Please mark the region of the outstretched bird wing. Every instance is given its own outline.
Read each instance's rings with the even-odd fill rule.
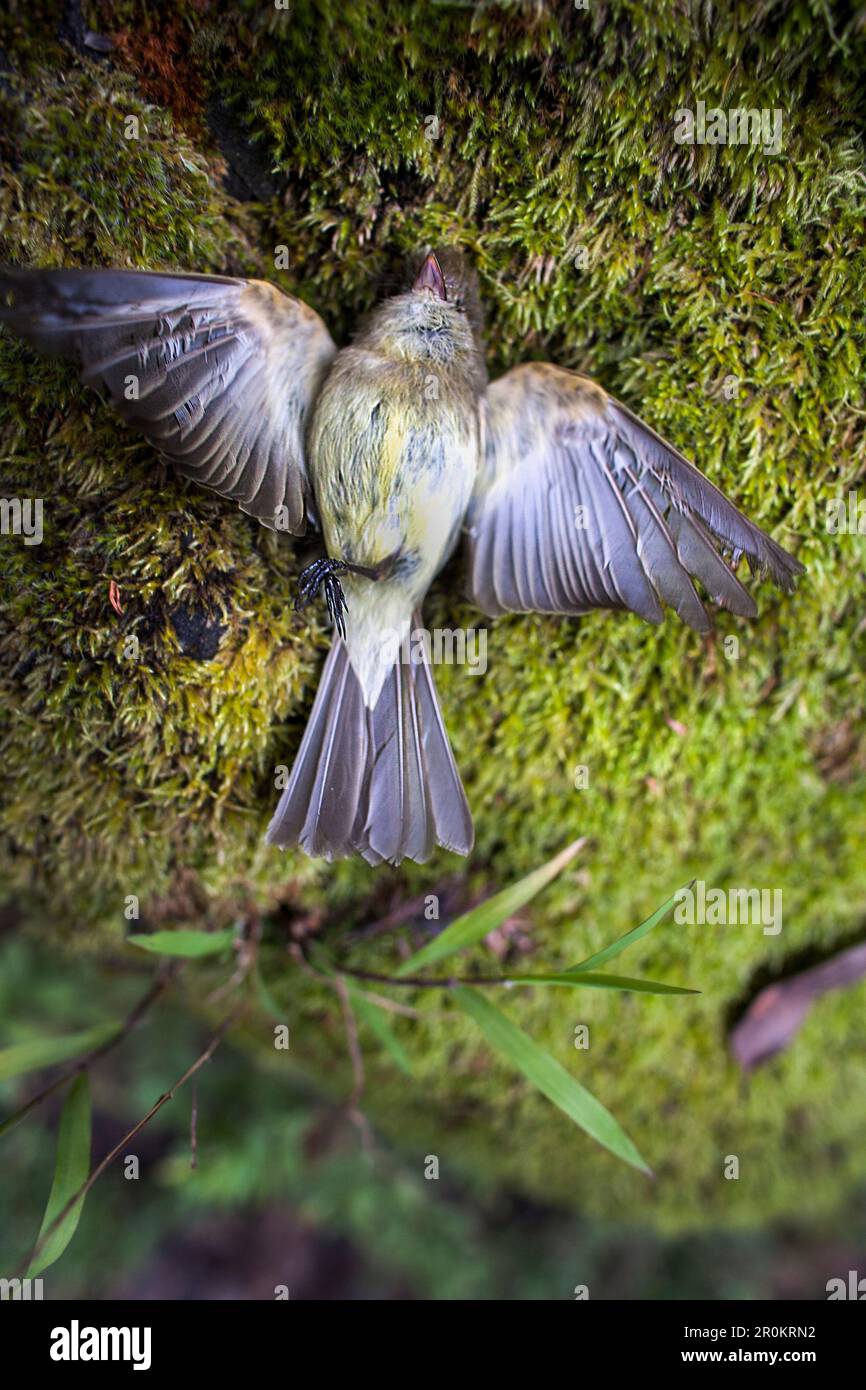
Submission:
[[[488,435],[486,453],[468,516],[470,597],[489,616],[518,611],[580,615],[594,608],[628,609],[653,622],[661,621],[665,602],[697,631],[707,631],[712,624],[690,577],[695,575],[712,599],[739,615],[754,616],[756,605],[733,571],[744,554],[755,572],[767,573],[787,592],[804,567],[740,512],[691,463],[589,379],[550,364],[534,363],[514,368],[488,387]]]
[[[0,320],[41,351],[78,360],[85,383],[104,386],[121,415],[144,434],[185,475],[231,499],[267,526],[304,534],[310,493],[304,454],[305,421],[336,348],[317,313],[263,281],[210,276],[111,270],[34,270],[9,268],[0,270]]]

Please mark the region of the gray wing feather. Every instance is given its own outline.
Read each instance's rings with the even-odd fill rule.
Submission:
[[[336,349],[321,319],[308,307],[265,282],[224,277],[107,270],[46,270],[0,269],[0,319],[38,350],[79,361],[84,382],[106,389],[115,408],[188,477],[230,499],[265,525],[304,534],[310,498],[304,443],[307,418]]]
[[[691,463],[588,379],[551,365],[534,363],[513,369],[488,389],[487,449],[468,517],[469,595],[490,616],[511,611],[580,614],[595,608],[632,610],[651,622],[661,622],[665,602],[697,631],[707,631],[711,622],[690,576],[699,580],[714,601],[740,615],[755,616],[755,603],[733,571],[744,554],[754,572],[768,574],[788,593],[804,567],[732,505]]]

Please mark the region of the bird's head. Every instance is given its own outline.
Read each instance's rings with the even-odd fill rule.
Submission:
[[[404,286],[377,306],[359,337],[363,344],[386,355],[419,362],[454,363],[463,367],[483,362],[483,347],[481,339],[481,317],[475,276],[459,252],[445,251],[438,254],[431,252],[414,258]]]

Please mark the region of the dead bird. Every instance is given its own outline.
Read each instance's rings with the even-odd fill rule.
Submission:
[[[114,406],[186,476],[222,494],[266,526],[301,536],[309,525],[320,528],[326,553],[300,574],[299,606],[323,590],[336,632],[290,779],[267,831],[267,842],[331,860],[357,851],[371,863],[427,860],[436,844],[466,855],[474,842],[471,816],[445,728],[424,643],[406,651],[425,593],[465,531],[470,599],[490,617],[509,612],[579,615],[596,608],[630,610],[657,624],[667,603],[698,632],[710,630],[710,619],[690,576],[697,578],[713,601],[741,616],[755,617],[756,605],[734,572],[742,558],[789,593],[804,567],[729,502],[687,459],[589,378],[549,363],[529,362],[488,383],[476,278],[459,252],[419,256],[405,285],[377,305],[349,347],[338,351],[319,315],[261,280],[118,270],[0,270],[0,320],[40,351],[77,360],[84,381],[106,390]]]

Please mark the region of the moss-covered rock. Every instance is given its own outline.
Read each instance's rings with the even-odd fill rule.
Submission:
[[[629,616],[597,614],[578,622],[516,617],[490,627],[486,675],[442,667],[438,685],[478,831],[468,867],[449,856],[398,871],[315,864],[262,849],[277,765],[292,762],[328,635],[293,614],[290,595],[302,552],[176,478],[67,372],[2,338],[2,475],[8,494],[44,498],[44,544],[4,536],[0,745],[3,757],[2,870],[5,893],[25,907],[26,929],[72,950],[105,951],[121,942],[126,895],[140,896],[144,921],[263,916],[267,983],[291,1022],[295,1064],[339,1092],[350,1084],[345,1043],[333,997],[293,964],[284,950],[285,923],[311,913],[332,942],[405,896],[449,890],[458,902],[527,871],[579,833],[592,838],[580,861],[532,910],[532,943],[544,963],[569,964],[629,927],[693,874],[712,884],[781,888],[785,926],[775,937],[756,927],[668,927],[636,946],[628,969],[702,988],[698,1001],[562,992],[509,994],[505,1007],[610,1106],[656,1169],[654,1186],[614,1162],[487,1055],[468,1023],[433,993],[414,998],[422,1017],[397,1024],[418,1076],[411,1084],[369,1042],[366,1104],[373,1117],[415,1152],[601,1213],[668,1224],[741,1223],[798,1209],[836,1210],[863,1169],[866,1123],[855,1096],[866,1054],[857,990],[824,997],[791,1050],[744,1085],[725,1048],[726,1026],[757,978],[855,937],[866,917],[863,536],[827,534],[826,503],[863,479],[864,235],[862,24],[819,4],[689,6],[334,3],[142,5],[85,5],[75,47],[58,39],[64,7],[14,5],[0,24],[0,256],[35,264],[106,264],[264,275],[309,301],[343,343],[398,254],[427,242],[459,241],[477,263],[487,310],[491,371],[536,356],[589,372],[662,431],[810,569],[793,600],[762,588],[758,622],[719,615],[717,636],[705,642],[670,618],[658,631]],[[782,150],[675,143],[675,112],[697,104],[782,109]],[[431,626],[477,625],[453,564],[439,580],[426,612]],[[354,945],[356,964],[386,973],[396,958],[393,934]],[[82,44],[87,29],[115,36],[108,56]],[[590,1023],[591,1049],[574,1051],[574,1026]],[[723,1180],[727,1154],[741,1157],[740,1181]]]

